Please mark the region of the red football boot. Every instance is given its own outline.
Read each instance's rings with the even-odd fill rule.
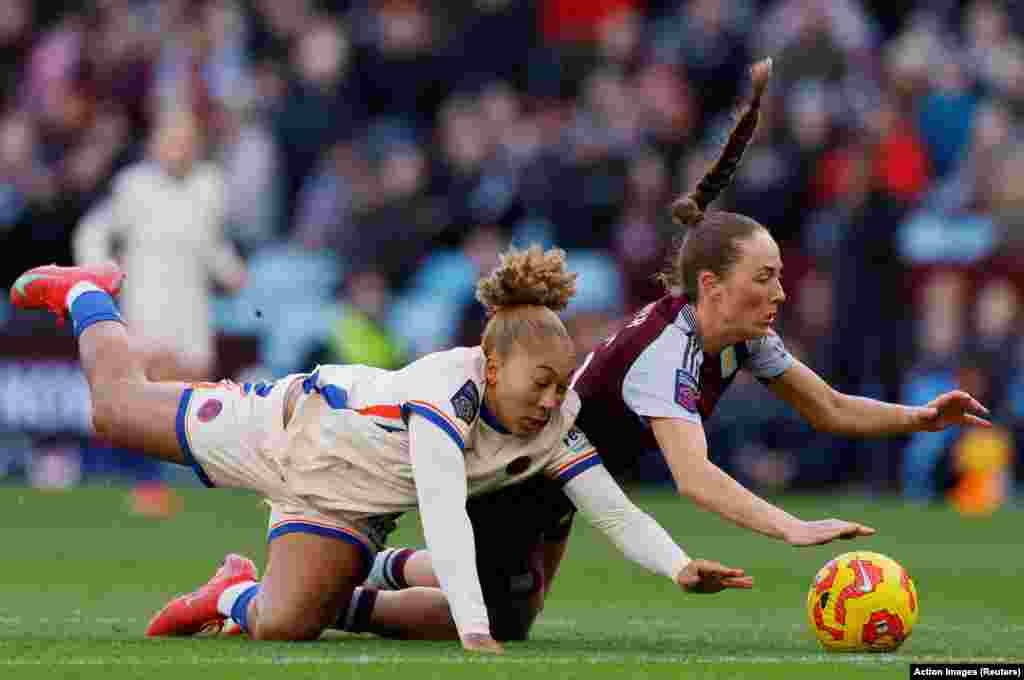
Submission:
[[[75,267],[68,267],[53,265],[40,266],[29,270],[18,277],[11,288],[10,301],[16,307],[22,309],[47,309],[57,315],[59,323],[63,321],[67,312],[65,302],[67,294],[75,284],[85,281],[92,283],[112,296],[116,296],[120,292],[125,275],[115,263],[104,264]]]
[[[217,605],[220,595],[230,586],[247,581],[255,581],[258,577],[256,567],[251,560],[236,554],[230,554],[225,557],[223,564],[206,584],[194,592],[174,598],[159,612],[151,620],[146,631],[146,636],[191,636],[210,629],[220,629],[226,617],[218,612]]]

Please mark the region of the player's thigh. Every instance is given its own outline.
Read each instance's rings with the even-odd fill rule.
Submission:
[[[279,639],[294,640],[315,639],[326,628],[334,624],[350,602],[353,590],[364,580],[367,568],[365,549],[352,543],[323,535],[294,532],[277,537],[270,543],[265,574],[261,582],[261,591],[255,601],[256,610],[250,634],[259,639]]]
[[[182,401],[188,390],[188,384],[173,382],[124,381],[103,385],[103,395],[93,394],[94,420],[98,435],[108,440],[116,446],[140,451],[151,457],[180,464],[187,464],[188,460],[180,444],[178,421]]]

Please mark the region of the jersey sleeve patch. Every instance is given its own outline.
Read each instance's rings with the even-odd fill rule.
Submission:
[[[695,380],[689,372],[683,369],[677,369],[676,373],[675,396],[674,395],[675,402],[689,412],[694,414],[698,414],[699,389]]]
[[[572,457],[594,448],[593,446],[579,428],[574,426],[567,433],[563,439],[563,443],[566,449],[571,452]]]
[[[547,475],[563,485],[584,471],[602,462],[597,450],[582,431],[576,427],[571,427],[563,438],[559,454],[547,469]]]
[[[471,425],[478,413],[480,400],[479,392],[475,384],[472,380],[467,380],[465,384],[460,388],[450,400],[455,414],[458,418]]]

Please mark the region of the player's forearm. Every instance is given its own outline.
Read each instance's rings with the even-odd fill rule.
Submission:
[[[748,490],[710,461],[703,459],[685,469],[685,474],[676,476],[678,492],[692,499],[700,508],[713,512],[742,527],[775,538],[784,539],[789,528],[798,523],[798,519]]]
[[[460,635],[479,634],[490,635],[489,620],[477,571],[473,530],[465,508],[467,496],[465,472],[462,453],[446,434],[422,417],[415,414],[410,420],[410,452],[422,525],[427,545],[432,557],[434,571],[448,599],[452,614]]]
[[[914,428],[908,407],[902,405],[885,402],[865,397],[837,393],[832,406],[830,417],[822,429],[837,434],[853,437],[867,437],[904,434],[913,432]]]
[[[691,560],[682,549],[674,542],[665,529],[646,513],[634,507],[631,511],[626,512],[617,522],[605,523],[593,522],[623,554],[626,558],[652,572],[666,577],[674,581],[680,572]]]
[[[597,466],[584,472],[566,484],[565,490],[571,501],[590,522],[604,533],[626,558],[653,572],[675,580],[681,570],[689,563],[690,559],[658,522],[635,506],[628,498],[603,466]]]
[[[453,618],[460,635],[475,634],[490,634],[489,619],[483,597],[476,566],[475,544],[471,525],[464,508],[444,503],[421,506],[421,519],[427,546],[430,551],[434,573],[447,597]]]

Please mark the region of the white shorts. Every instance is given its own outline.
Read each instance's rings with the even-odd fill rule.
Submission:
[[[294,374],[272,383],[240,384],[227,380],[216,383],[194,383],[183,391],[177,414],[176,425],[178,440],[186,460],[206,486],[244,488],[263,494],[271,508],[268,542],[288,533],[306,533],[344,540],[360,548],[368,568],[376,551],[381,547],[377,525],[386,518],[367,518],[357,513],[334,511],[328,514],[314,508],[290,490],[285,472],[271,453],[285,444],[284,411],[286,394],[293,380],[306,378],[305,374]]]

